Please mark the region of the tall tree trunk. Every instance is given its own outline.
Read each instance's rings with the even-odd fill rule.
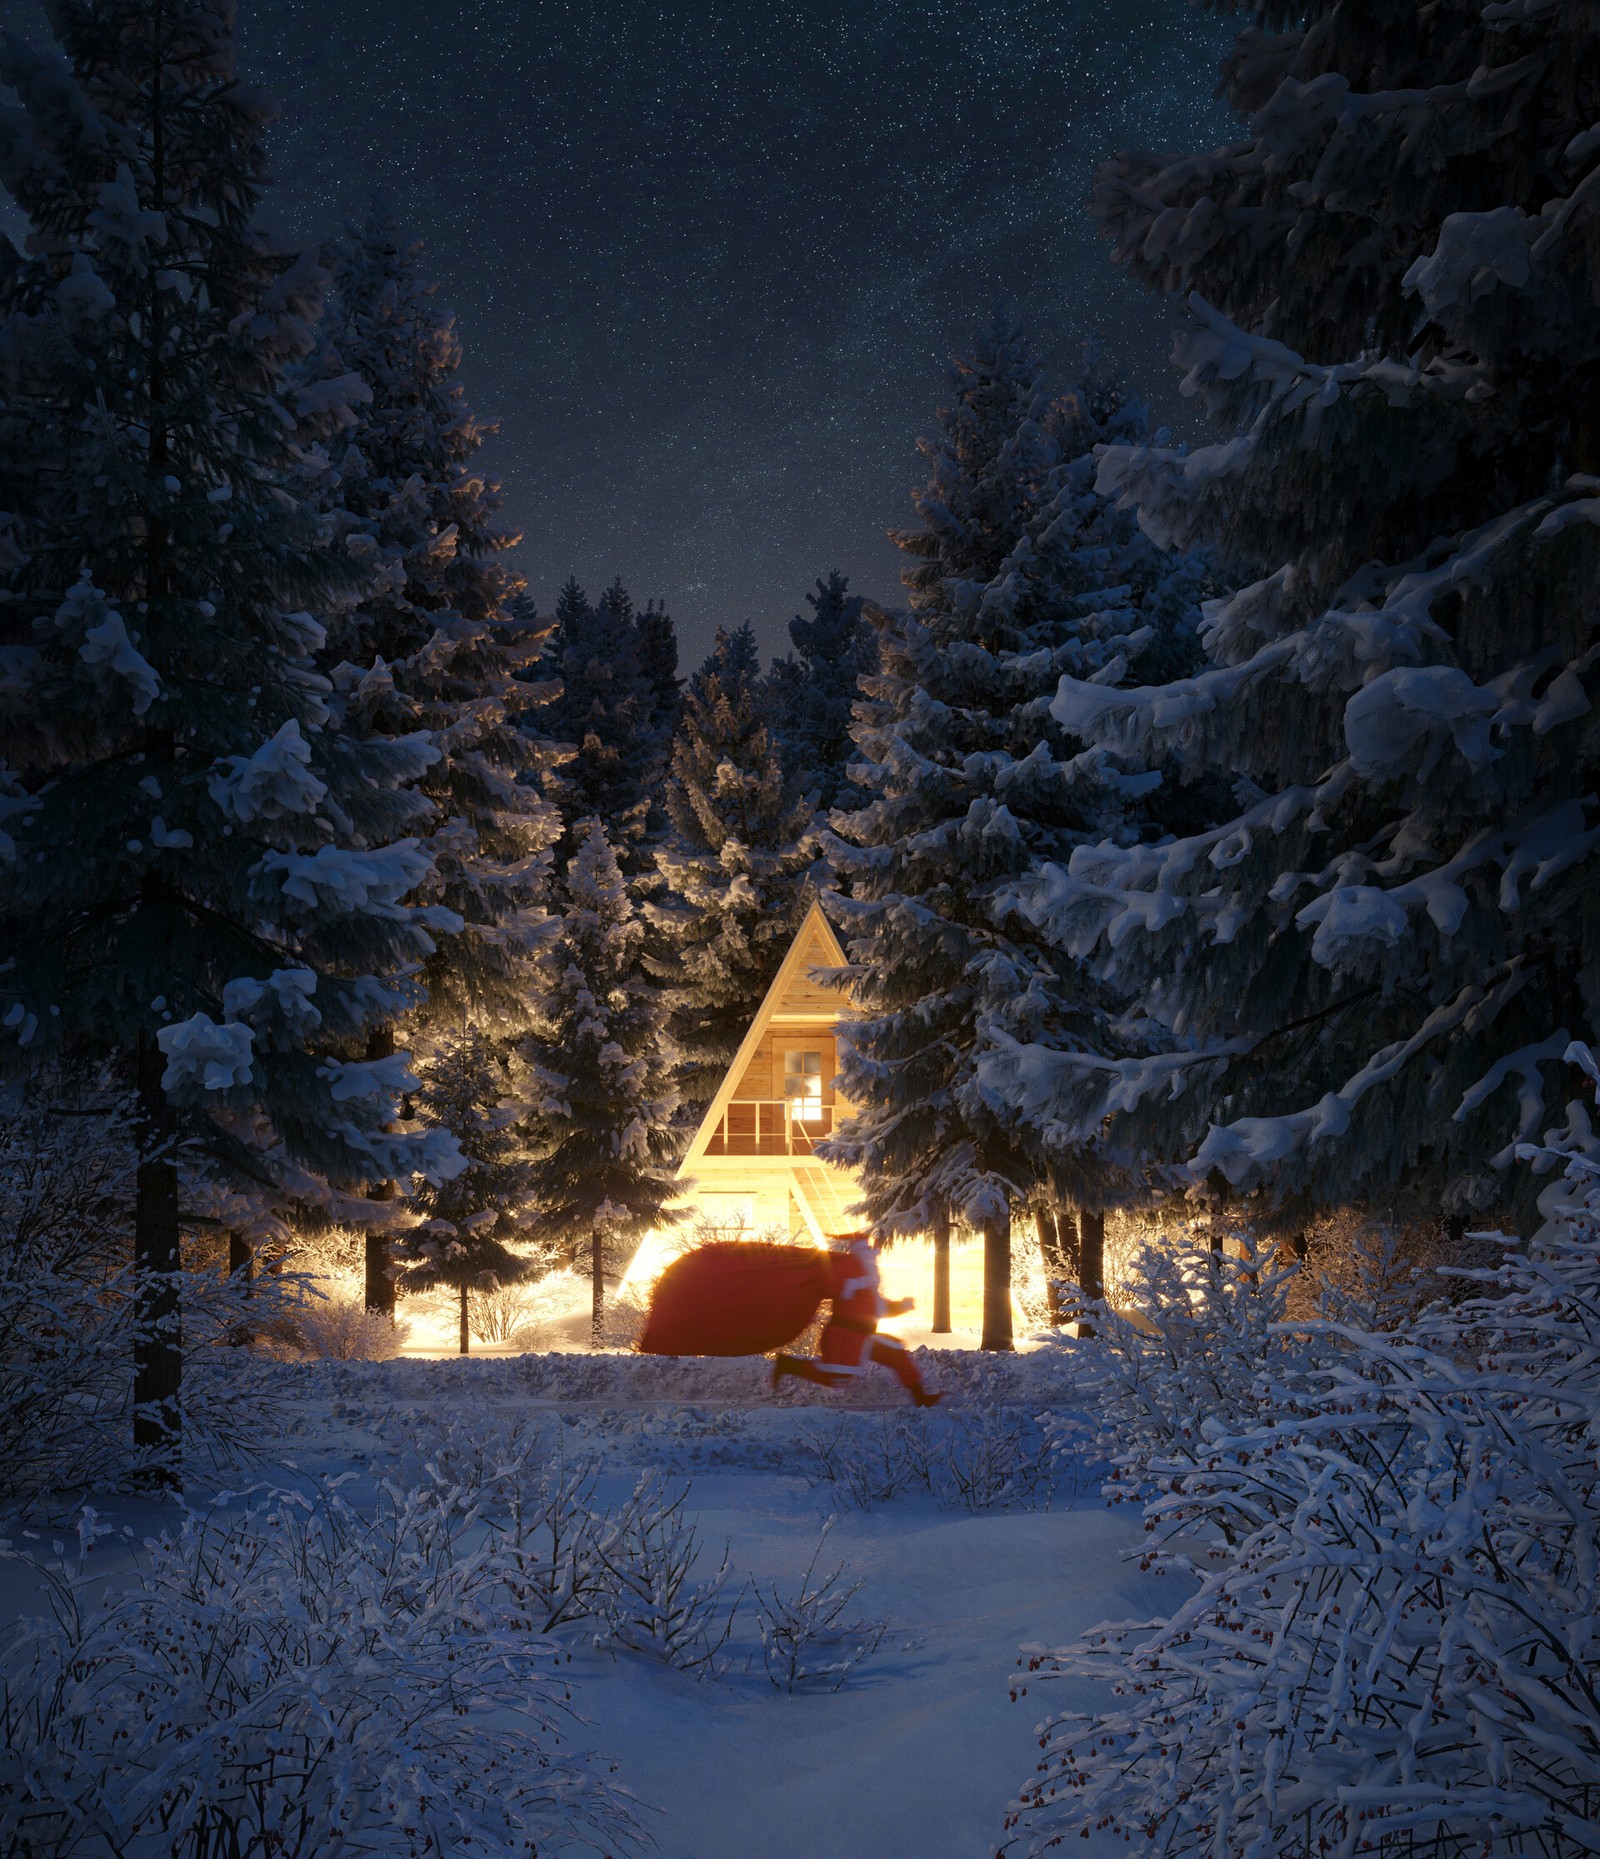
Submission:
[[[1001,1212],[985,1220],[982,1228],[984,1239],[984,1304],[981,1349],[1008,1352],[1014,1347],[1011,1300],[1011,1216],[1008,1204]]]
[[[141,1160],[137,1166],[134,1223],[134,1262],[138,1275],[138,1322],[134,1346],[134,1446],[144,1480],[161,1487],[176,1487],[180,1479],[182,1342],[178,1280],[181,1258],[177,1168],[172,1152],[175,1135],[173,1114],[160,1083],[165,1061],[153,1039],[141,1033],[137,1057],[137,1079]]]
[[[949,1334],[951,1330],[950,1289],[950,1226],[948,1206],[941,1201],[937,1203],[930,1225],[933,1245],[933,1301],[931,1331],[935,1334]]]
[[[467,1285],[463,1282],[459,1289],[459,1353],[463,1356],[469,1355],[469,1294]]]
[[[229,1280],[237,1282],[243,1297],[251,1297],[254,1273],[254,1258],[252,1249],[244,1236],[234,1228],[228,1231],[228,1254],[227,1271]],[[229,1346],[245,1346],[253,1340],[253,1333],[248,1323],[240,1322],[231,1327],[228,1336]]]
[[[385,1233],[369,1229],[364,1239],[364,1303],[368,1311],[384,1313],[393,1319],[396,1306],[396,1291],[392,1272],[389,1240]],[[385,1200],[393,1197],[393,1184],[383,1183],[368,1191],[367,1198],[373,1200]]]
[[[373,1229],[366,1233],[364,1241],[364,1305],[369,1312],[381,1312],[393,1320],[396,1307],[396,1293],[389,1240],[386,1232]],[[392,1027],[385,1026],[372,1030],[367,1039],[366,1057],[370,1061],[392,1056],[395,1048]],[[382,1202],[394,1199],[396,1190],[393,1182],[385,1181],[374,1184],[367,1191],[366,1199]]]
[[[1079,1248],[1079,1282],[1087,1300],[1096,1301],[1104,1299],[1104,1237],[1105,1217],[1103,1212],[1080,1209],[1078,1216]],[[1094,1334],[1092,1325],[1086,1323],[1081,1326],[1081,1335],[1090,1336]]]
[[[591,1263],[592,1303],[591,1348],[600,1349],[605,1312],[604,1259],[604,1232],[597,1223],[593,1230]]]
[[[1037,1216],[1041,1255],[1047,1282],[1048,1313],[1051,1326],[1058,1326],[1066,1320],[1066,1302],[1063,1295],[1063,1286],[1078,1281],[1078,1236],[1076,1216],[1068,1210],[1040,1203]]]

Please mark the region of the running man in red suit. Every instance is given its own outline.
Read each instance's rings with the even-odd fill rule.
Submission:
[[[892,1370],[918,1406],[933,1406],[944,1397],[926,1392],[912,1356],[897,1339],[876,1335],[879,1318],[904,1314],[913,1307],[914,1299],[887,1301],[882,1297],[876,1252],[864,1234],[846,1235],[849,1249],[829,1254],[829,1296],[832,1301],[831,1314],[822,1332],[819,1354],[815,1359],[778,1354],[773,1361],[772,1384],[775,1391],[787,1374],[833,1389],[864,1373],[874,1361]]]

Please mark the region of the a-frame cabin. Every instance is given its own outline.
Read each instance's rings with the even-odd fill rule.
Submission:
[[[836,1025],[848,1002],[838,991],[817,985],[811,970],[844,965],[845,956],[819,904],[813,903],[685,1154],[679,1173],[690,1215],[717,1229],[780,1230],[821,1243],[857,1224],[846,1211],[859,1195],[853,1173],[822,1162],[814,1148],[850,1111],[834,1090]]]
[[[824,1163],[814,1146],[850,1114],[850,1106],[836,1093],[836,1029],[849,1008],[848,997],[811,979],[813,970],[844,966],[845,955],[819,904],[812,905],[679,1166],[681,1225],[669,1232],[647,1236],[624,1277],[624,1285],[642,1294],[686,1239],[709,1236],[785,1236],[822,1245],[861,1223],[847,1211],[860,1195],[854,1172]],[[932,1308],[932,1246],[927,1240],[901,1239],[883,1255],[883,1282],[887,1297],[914,1296],[918,1314],[887,1326],[898,1331],[927,1324]],[[951,1312],[956,1331],[976,1330],[982,1321],[981,1247],[959,1246],[951,1254]]]

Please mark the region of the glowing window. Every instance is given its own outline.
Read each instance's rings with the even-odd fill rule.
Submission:
[[[820,1121],[822,1109],[822,1054],[815,1051],[790,1051],[784,1055],[784,1096],[790,1107],[791,1118],[798,1122]]]
[[[725,1193],[701,1193],[697,1198],[700,1215],[705,1224],[725,1234],[734,1235],[755,1230],[755,1197]]]

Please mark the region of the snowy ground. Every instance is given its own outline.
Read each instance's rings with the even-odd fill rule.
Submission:
[[[1135,1521],[1102,1507],[1093,1479],[1068,1470],[1048,1507],[968,1513],[920,1491],[860,1510],[817,1476],[816,1442],[841,1425],[872,1431],[896,1425],[1005,1425],[1071,1401],[1071,1347],[1008,1360],[955,1351],[924,1356],[929,1381],[950,1391],[950,1406],[929,1417],[908,1414],[888,1377],[842,1397],[769,1399],[765,1363],[555,1355],[448,1362],[267,1364],[277,1436],[269,1446],[278,1483],[347,1472],[357,1498],[426,1436],[429,1414],[536,1420],[567,1453],[599,1462],[601,1499],[618,1503],[647,1466],[686,1478],[708,1571],[727,1542],[734,1570],[730,1594],[748,1578],[790,1584],[805,1569],[824,1519],[836,1512],[822,1566],[841,1564],[866,1584],[851,1610],[891,1621],[879,1651],[836,1693],[792,1695],[775,1690],[760,1665],[748,1602],[736,1624],[727,1671],[703,1682],[636,1657],[600,1654],[585,1630],[566,1631],[585,1743],[619,1763],[619,1777],[640,1800],[660,1859],[982,1859],[1000,1835],[1005,1808],[1033,1763],[1032,1727],[1043,1710],[1073,1703],[1065,1688],[1013,1704],[1007,1692],[1022,1641],[1062,1642],[1100,1621],[1165,1612],[1178,1596],[1169,1581],[1137,1572]],[[157,1520],[153,1505],[107,1505],[140,1535]],[[4,1611],[26,1604],[14,1575]]]

